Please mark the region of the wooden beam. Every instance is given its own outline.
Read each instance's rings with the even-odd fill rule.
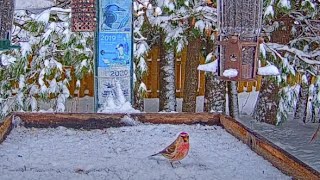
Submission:
[[[220,114],[204,113],[146,113],[124,114],[117,114],[77,113],[24,113],[18,112],[13,115],[20,117],[25,127],[35,127],[42,128],[64,126],[70,128],[97,129],[112,127],[118,127],[127,125],[122,121],[121,121],[124,116],[128,116],[134,119],[143,123],[166,124],[194,124],[201,123],[199,124],[218,125]]]
[[[139,121],[143,123],[165,124],[188,124],[188,125],[201,123],[199,124],[214,125],[219,125],[220,114],[206,113],[139,113],[137,114],[131,114],[130,116]]]
[[[293,177],[295,179],[320,179],[320,173],[292,155],[285,151],[268,140],[260,135],[252,131],[239,122],[229,117],[221,115],[220,122],[223,127],[231,134],[241,140],[246,144],[254,151],[266,159],[276,167],[286,174]]]
[[[86,113],[24,113],[18,112],[13,114],[18,117],[20,117],[25,127],[30,127],[43,128],[63,126],[68,128],[72,128],[79,129],[79,128],[86,129],[99,129],[113,127],[120,127],[126,125],[121,120],[126,114],[108,114]]]

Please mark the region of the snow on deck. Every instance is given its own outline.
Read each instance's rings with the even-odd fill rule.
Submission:
[[[314,142],[310,142],[311,137],[315,132],[319,124],[317,123],[304,123],[300,120],[301,121],[294,120],[290,116],[289,120],[278,126],[275,126],[253,120],[252,117],[246,116],[240,117],[240,122],[248,127],[254,131],[260,134],[278,146],[313,168],[320,172],[320,136]]]
[[[250,148],[218,126],[186,125],[154,125],[143,124],[135,126],[86,131],[82,130],[67,129],[63,127],[56,128],[40,129],[19,127],[14,129],[0,146],[0,180],[11,179],[86,179],[149,179],[216,179],[255,179],[290,179],[257,154],[250,150]],[[153,157],[148,156],[161,150],[173,141],[180,131],[187,131],[190,135],[191,149],[188,156],[179,163],[174,163],[173,169],[169,162],[161,156]]]

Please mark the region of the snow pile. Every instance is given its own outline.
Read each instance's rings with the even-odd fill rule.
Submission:
[[[274,15],[274,10],[272,5],[269,5],[266,9],[264,13],[264,16],[269,16],[269,15],[273,17]]]
[[[141,111],[136,110],[132,107],[130,102],[127,101],[124,95],[119,82],[117,82],[119,81],[115,82],[115,86],[109,90],[108,89],[106,100],[98,110],[97,112],[100,113],[138,113]]]
[[[290,1],[288,0],[281,0],[278,2],[278,6],[281,7],[288,9],[292,8],[291,7]]]
[[[215,73],[217,72],[218,62],[217,60],[214,61],[206,64],[202,64],[198,66],[197,70],[209,72]]]
[[[109,100],[105,103],[103,105],[98,111],[98,113],[139,113],[140,111],[135,109],[131,106],[130,102],[125,102],[122,104],[115,104],[113,99],[107,99]]]
[[[227,69],[223,72],[223,76],[230,78],[236,77],[238,75],[238,71],[235,69]]]
[[[54,0],[34,0],[30,1],[20,0],[15,0],[15,8],[16,10],[21,9],[29,9],[33,11],[37,10],[38,11],[44,9],[49,8],[55,5],[55,4]]]
[[[132,118],[128,116],[124,116],[121,120],[120,122],[123,123],[128,126],[135,126],[140,124],[140,122],[135,120]]]
[[[268,65],[263,67],[258,68],[258,74],[261,75],[278,75],[280,74],[278,68],[276,66],[272,65]]]
[[[253,152],[250,148],[218,126],[184,125],[139,125],[135,126],[88,131],[68,129],[61,127],[54,129],[27,129],[23,127],[15,128],[5,141],[0,146],[0,175],[2,180],[13,179],[17,180],[40,179],[137,179],[249,179],[290,179],[257,154]],[[189,132],[191,148],[188,156],[179,163],[173,163],[173,169],[167,159],[161,156],[150,157],[150,155],[160,151],[175,139],[177,133],[182,131]]]

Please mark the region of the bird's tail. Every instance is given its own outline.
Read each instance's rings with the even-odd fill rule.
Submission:
[[[159,155],[161,153],[160,152],[150,155],[150,157],[153,156]]]

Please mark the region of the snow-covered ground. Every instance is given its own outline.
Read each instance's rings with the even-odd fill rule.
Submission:
[[[87,131],[68,129],[61,127],[54,129],[27,129],[23,127],[16,127],[0,146],[0,180],[24,179],[102,179],[167,179],[244,179],[248,180],[273,179],[290,179],[257,154],[250,150],[250,148],[218,126],[186,125],[162,125],[140,124],[136,126]],[[161,150],[173,141],[180,131],[187,131],[190,135],[191,149],[188,156],[179,163],[174,163],[173,169],[169,162],[161,156],[153,157],[148,156]]]

